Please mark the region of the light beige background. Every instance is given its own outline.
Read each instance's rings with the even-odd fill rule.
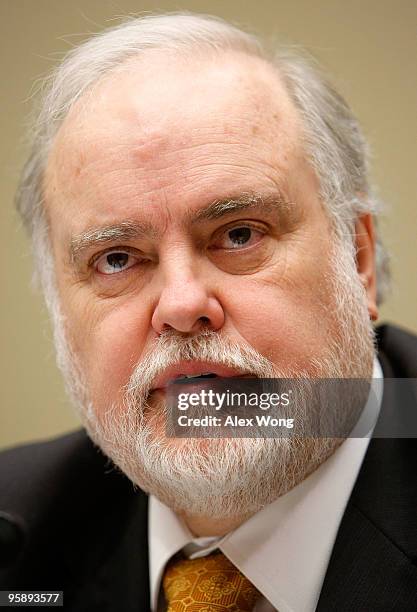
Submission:
[[[13,196],[24,153],[21,143],[24,133],[24,122],[30,107],[30,101],[37,79],[50,70],[63,53],[92,33],[110,25],[115,17],[133,12],[187,10],[216,14],[268,37],[285,42],[304,46],[314,54],[333,76],[360,119],[374,151],[373,174],[381,194],[389,206],[383,228],[383,234],[393,254],[392,268],[394,279],[393,294],[382,310],[382,318],[417,331],[417,233],[414,173],[415,141],[415,111],[417,107],[415,26],[417,15],[417,5],[414,0],[278,0],[250,2],[236,1],[137,2],[124,0],[0,0],[0,52],[2,99],[0,151],[1,237],[1,365],[0,448],[31,439],[41,439],[75,428],[78,422],[67,400],[55,365],[50,332],[40,296],[30,290],[31,258],[28,242],[13,209]]]

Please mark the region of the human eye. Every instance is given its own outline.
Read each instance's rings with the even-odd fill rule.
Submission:
[[[250,247],[260,242],[265,234],[265,229],[260,228],[249,224],[240,224],[227,228],[217,235],[211,247],[217,249],[240,250]]]
[[[106,252],[95,258],[93,262],[93,266],[98,273],[106,275],[117,274],[129,269],[140,261],[140,257],[132,254],[129,250],[121,249],[113,249]]]

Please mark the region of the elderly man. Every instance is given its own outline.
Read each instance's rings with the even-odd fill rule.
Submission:
[[[192,388],[201,386],[207,375],[221,378],[360,379],[415,376],[416,340],[391,326],[373,330],[386,280],[386,260],[374,228],[378,204],[368,183],[364,140],[346,103],[308,61],[283,53],[271,59],[255,38],[215,18],[179,14],[133,19],[95,37],[71,52],[49,81],[35,127],[33,150],[23,172],[17,204],[33,239],[36,268],[53,321],[58,362],[87,432],[3,452],[1,482],[2,588],[17,591],[64,590],[64,608],[74,611],[203,611],[417,610],[417,535],[415,524],[417,490],[412,469],[417,449],[412,441],[345,437],[203,438],[166,436],[167,390],[177,378],[196,377]],[[395,401],[383,391],[382,410]]]

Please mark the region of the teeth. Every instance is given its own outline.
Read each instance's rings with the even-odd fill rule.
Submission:
[[[203,372],[205,373],[201,373],[193,375],[189,375],[183,374],[185,375],[180,375],[179,378],[194,378],[204,376],[216,376],[214,373],[210,372]]]

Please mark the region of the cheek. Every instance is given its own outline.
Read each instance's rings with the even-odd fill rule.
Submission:
[[[278,282],[272,278],[259,281],[252,280],[229,285],[227,304],[230,325],[233,329],[233,335],[237,335],[278,366],[307,369],[313,359],[325,354],[328,346],[328,339],[334,332],[334,327],[331,290],[328,283],[324,283],[320,274],[312,271],[294,276],[296,283],[287,277],[281,276]]]
[[[127,383],[131,374],[139,359],[145,345],[149,329],[149,317],[135,304],[111,306],[106,305],[101,308],[95,308],[96,312],[84,308],[81,312],[89,312],[88,316],[78,321],[72,328],[75,332],[73,336],[73,345],[80,358],[88,387],[91,400],[98,411],[103,411],[114,402],[118,403],[122,399],[123,388]]]

